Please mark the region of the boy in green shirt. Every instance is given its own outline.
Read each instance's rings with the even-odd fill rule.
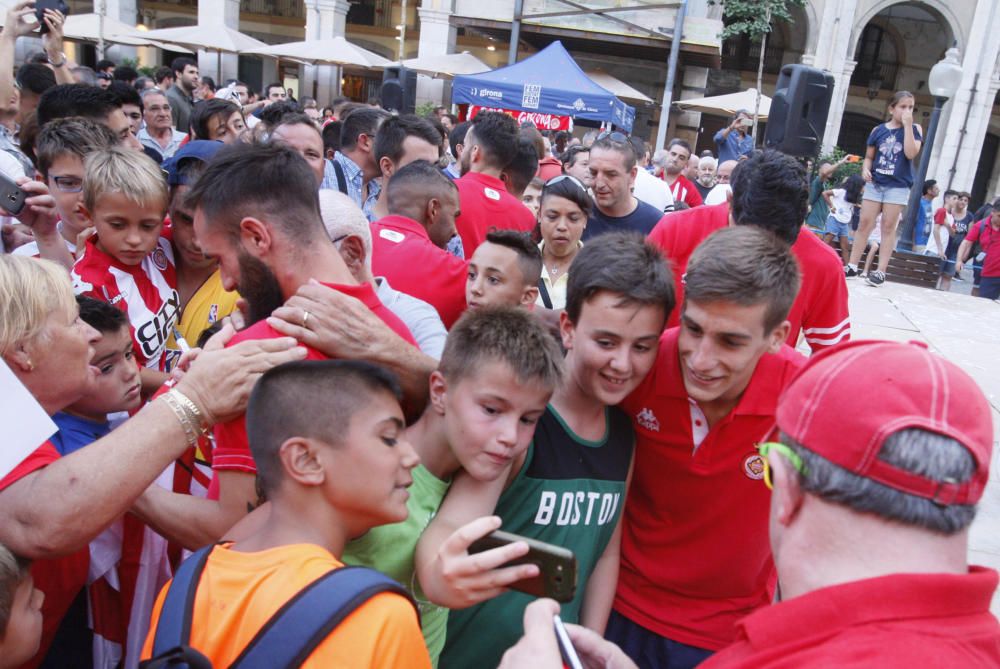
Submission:
[[[450,331],[438,369],[429,377],[430,400],[422,416],[406,429],[405,436],[420,456],[421,464],[414,468],[406,521],[377,527],[348,543],[343,555],[344,562],[376,568],[411,589],[420,604],[422,628],[432,659],[435,663],[444,645],[448,610],[425,600],[414,577],[414,555],[418,539],[437,510],[455,475],[461,470],[472,480],[486,482],[506,475],[512,461],[523,456],[549,399],[562,376],[562,356],[555,341],[527,311],[508,307],[486,307],[465,314]],[[484,553],[481,557],[495,567],[527,551],[523,543]],[[495,589],[535,573],[534,566],[510,568],[499,573]],[[485,522],[494,530],[500,523],[488,518]]]
[[[470,604],[463,582],[478,571],[487,573],[489,568],[466,555],[455,556],[444,549],[454,532],[469,534],[471,520],[492,512],[503,518],[503,530],[572,549],[577,561],[577,591],[572,601],[562,605],[561,616],[567,622],[580,623],[602,634],[609,615],[618,578],[621,513],[631,469],[634,438],[630,417],[615,406],[637,387],[655,363],[659,339],[674,301],[672,276],[659,252],[637,236],[615,232],[600,239],[602,243],[584,246],[570,267],[566,309],[560,316],[560,331],[566,352],[566,379],[553,395],[528,449],[513,461],[510,472],[490,482],[460,475],[418,546],[419,575],[425,590],[433,599],[457,607]],[[450,612],[442,666],[459,668],[497,666],[505,650],[519,639],[524,608],[533,598],[518,592],[507,592],[493,598],[483,597],[472,607]]]

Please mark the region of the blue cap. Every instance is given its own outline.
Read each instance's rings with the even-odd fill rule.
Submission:
[[[221,142],[212,140],[192,140],[180,148],[174,155],[163,162],[162,166],[167,174],[167,181],[169,186],[183,185],[186,183],[181,172],[183,165],[192,160],[207,162],[225,145]]]

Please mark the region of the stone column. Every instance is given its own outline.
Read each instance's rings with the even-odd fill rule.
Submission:
[[[804,54],[801,63],[830,72],[834,77],[835,85],[823,140],[822,152],[829,152],[836,145],[847,99],[851,76],[856,65],[853,56],[851,41],[852,28],[855,20],[857,3],[852,0],[829,0],[824,7],[819,23],[814,29],[818,31],[814,52]]]
[[[222,25],[235,30],[239,30],[239,14],[240,4],[239,0],[198,0],[198,25]],[[197,59],[201,75],[212,77],[218,86],[223,86],[227,78],[238,78],[238,57],[234,54],[221,54],[217,52],[200,50],[197,55]]]
[[[1000,6],[995,2],[981,2],[977,5],[967,45],[962,46],[962,81],[955,96],[945,109],[950,112],[946,119],[943,115],[938,130],[939,139],[930,158],[928,177],[936,178],[943,188],[950,183],[955,190],[970,190],[975,177],[980,154],[989,125],[993,101],[999,86],[996,67],[1000,50],[1000,42],[992,35],[992,27],[1000,18]]]
[[[305,39],[309,40],[328,39],[339,36],[346,36],[346,18],[350,3],[346,0],[305,0],[306,16]],[[303,66],[304,75],[301,80],[300,96],[315,96],[320,107],[328,105],[333,98],[340,94],[341,67],[329,65],[319,66]]]
[[[449,23],[453,8],[454,0],[423,0],[418,10],[420,25],[418,57],[436,56],[454,53],[456,44],[456,28]],[[435,105],[450,103],[450,87],[445,80],[422,76],[417,77],[416,105],[429,102]]]
[[[680,101],[688,99],[705,97],[708,77],[708,68],[689,66],[685,66],[681,73]],[[702,114],[698,112],[684,111],[677,114],[674,120],[673,135],[667,136],[667,142],[676,137],[687,140],[694,151],[698,145]],[[652,153],[656,150],[664,147],[652,147]],[[655,132],[652,139],[655,140]]]

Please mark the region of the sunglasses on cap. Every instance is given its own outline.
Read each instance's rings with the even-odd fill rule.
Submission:
[[[624,134],[617,131],[606,131],[599,134],[597,138],[597,141],[608,139],[614,142],[623,143],[629,143],[629,138]]]
[[[568,174],[564,174],[553,177],[543,184],[543,191],[548,189],[564,181],[568,180],[586,193],[587,190],[584,184],[577,178]]]

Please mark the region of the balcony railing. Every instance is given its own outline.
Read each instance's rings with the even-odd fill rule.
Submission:
[[[305,15],[304,4],[303,0],[241,0],[240,5],[240,11],[241,13],[288,18],[304,19]]]
[[[725,40],[722,46],[722,69],[756,72],[758,68],[761,46],[760,42],[751,42],[745,38]],[[780,73],[784,56],[784,48],[779,45],[773,46],[769,44],[765,49],[764,72],[770,74],[776,74]]]

